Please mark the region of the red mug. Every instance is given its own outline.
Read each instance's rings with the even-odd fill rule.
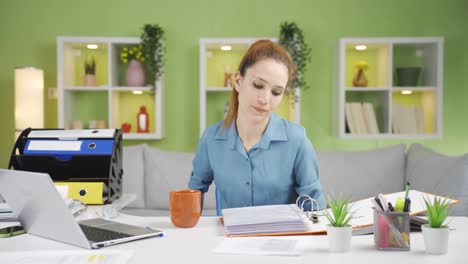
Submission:
[[[187,228],[193,227],[198,223],[201,213],[201,191],[197,190],[176,190],[170,192],[169,196],[170,200],[170,208],[171,220],[174,225],[178,227]]]

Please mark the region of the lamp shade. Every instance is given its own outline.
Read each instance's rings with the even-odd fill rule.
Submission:
[[[44,128],[44,79],[43,70],[31,67],[21,67],[15,69],[15,127],[17,134],[28,127],[37,128]]]

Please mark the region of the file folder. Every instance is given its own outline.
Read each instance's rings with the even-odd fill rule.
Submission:
[[[105,194],[106,190],[105,191],[106,186],[105,186],[104,182],[53,182],[57,186],[68,186],[68,198],[72,199],[76,199],[86,204],[95,205],[101,205],[105,202],[106,198]]]
[[[74,182],[87,183],[86,188],[93,190],[88,197],[77,197],[85,203],[96,204],[109,203],[118,199],[122,193],[122,179],[123,175],[122,164],[122,132],[118,129],[93,129],[75,130],[53,129],[38,129],[28,128],[21,133],[16,141],[10,158],[9,169],[46,173],[50,175],[53,181],[70,183]]]

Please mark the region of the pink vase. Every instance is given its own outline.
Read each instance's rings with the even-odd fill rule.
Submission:
[[[140,61],[136,60],[131,60],[128,65],[125,78],[127,78],[126,79],[127,86],[144,86],[145,84],[145,73],[143,65]]]

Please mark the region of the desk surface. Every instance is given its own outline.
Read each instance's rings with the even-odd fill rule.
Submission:
[[[301,256],[259,256],[216,254],[212,250],[225,239],[223,230],[218,217],[202,217],[197,225],[193,228],[184,229],[174,227],[168,217],[141,217],[122,215],[115,220],[120,222],[150,227],[164,231],[164,237],[146,239],[108,247],[103,249],[116,250],[123,249],[136,251],[130,263],[189,263],[195,261],[195,263],[214,263],[218,264],[233,263],[266,263],[270,264],[281,263],[345,263],[357,261],[361,264],[389,263],[394,264],[404,259],[404,263],[465,263],[468,256],[468,244],[464,242],[468,233],[468,217],[454,217],[449,225],[454,229],[450,233],[448,254],[439,256],[426,254],[424,250],[423,238],[421,233],[411,233],[411,250],[394,252],[379,251],[374,248],[372,235],[352,237],[351,251],[344,253],[329,253],[327,236],[301,236],[299,246],[302,252]],[[0,238],[0,260],[2,252],[38,250],[85,250],[80,248],[27,234],[8,238]],[[0,222],[0,227],[8,224]]]

